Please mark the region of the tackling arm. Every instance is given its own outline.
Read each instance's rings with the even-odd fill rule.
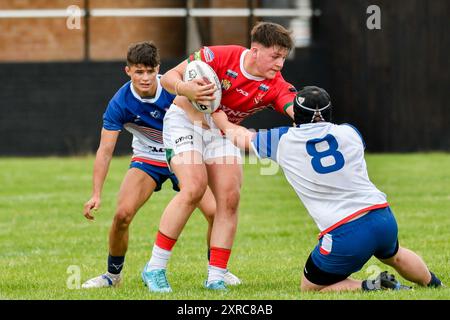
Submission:
[[[250,145],[252,140],[256,133],[249,130],[242,126],[237,125],[232,123],[228,121],[228,118],[224,111],[219,110],[213,113],[212,117],[215,123],[220,130],[225,133],[226,137],[234,143],[238,148],[246,150],[251,150]]]

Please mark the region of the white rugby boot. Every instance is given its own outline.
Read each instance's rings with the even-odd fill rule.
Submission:
[[[122,278],[120,274],[112,274],[108,272],[106,272],[106,273],[96,277],[88,280],[81,285],[83,289],[98,288],[113,287],[119,287],[122,281]]]
[[[229,271],[227,269],[227,271],[224,275],[224,281],[226,285],[237,286],[235,285],[239,285],[243,282],[240,279]]]

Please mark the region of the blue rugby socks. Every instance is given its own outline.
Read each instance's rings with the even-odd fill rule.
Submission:
[[[124,264],[124,261],[125,257],[123,256],[114,256],[108,255],[108,272],[111,274],[120,274]]]
[[[442,283],[440,279],[436,277],[436,275],[432,272],[430,271],[431,276],[431,280],[430,281],[427,285],[427,287],[431,287],[434,288],[442,286]]]

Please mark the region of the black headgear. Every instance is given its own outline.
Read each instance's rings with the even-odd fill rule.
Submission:
[[[324,89],[314,86],[308,86],[301,89],[297,94],[294,100],[294,120],[296,124],[300,124],[317,122],[322,121],[331,122],[332,111],[332,107],[331,100],[329,95]]]

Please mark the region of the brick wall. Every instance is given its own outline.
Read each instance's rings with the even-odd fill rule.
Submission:
[[[86,34],[84,17],[80,19],[80,29],[69,29],[66,24],[67,18],[62,18],[8,18],[0,19],[0,62],[82,61],[85,57],[85,42]],[[147,40],[153,40],[159,48],[162,57],[170,58],[179,58],[185,56],[186,40],[186,19],[182,17],[89,17],[88,47],[87,52],[89,59],[96,61],[112,61],[123,60],[124,53],[131,42]],[[236,44],[246,46],[249,40],[249,19],[245,17],[217,17],[213,18],[198,18],[200,29],[203,39],[203,44],[207,45],[228,44]],[[88,0],[89,9],[114,8],[185,8],[186,0]],[[70,5],[75,5],[84,10],[85,0],[2,0],[0,4],[0,10],[37,9],[56,9],[65,10]],[[212,8],[243,8],[247,7],[247,1],[237,0],[203,0],[194,2],[195,7]]]
[[[186,25],[185,18],[181,17],[168,18],[164,17],[92,17],[90,23],[90,42],[91,46],[90,55],[93,60],[122,60],[128,46],[132,42],[147,40],[153,40],[158,47],[160,51],[161,56],[169,59],[184,56],[185,44],[185,30]],[[90,8],[185,8],[185,0],[125,0],[121,1],[113,0],[90,0]]]
[[[249,37],[249,17],[216,17],[214,18],[209,18],[211,30],[210,40],[212,45],[232,44],[246,46],[248,45]],[[247,8],[247,1],[235,0],[211,0],[211,7],[218,8]]]
[[[84,2],[83,0],[69,0],[71,1],[65,0],[2,0],[0,3],[0,10],[28,9],[63,9],[70,5],[76,5],[82,7]]]
[[[84,19],[81,19],[81,29],[68,29],[66,25],[66,18],[9,18],[0,20],[0,61],[6,62],[23,61],[79,61],[84,59],[84,42],[85,36]],[[93,60],[123,60],[124,53],[131,42],[146,40],[153,40],[160,49],[161,56],[169,58],[180,57],[185,54],[185,18],[176,18],[108,17],[92,17],[89,22],[89,36],[90,40],[89,55]],[[90,9],[99,8],[121,8],[184,7],[185,2],[181,0],[160,1],[156,0],[128,0],[124,1],[110,0],[89,0]],[[68,5],[76,5],[84,9],[84,0],[14,0],[0,2],[0,10],[27,9],[66,9]]]

